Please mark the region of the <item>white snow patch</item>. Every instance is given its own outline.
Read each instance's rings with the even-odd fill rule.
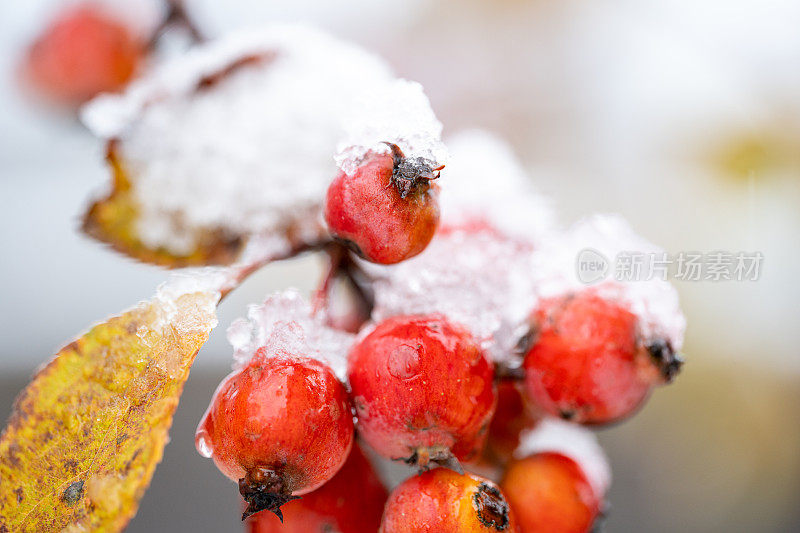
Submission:
[[[601,296],[624,303],[639,319],[640,332],[645,339],[667,338],[675,350],[681,350],[686,322],[680,309],[677,291],[670,283],[659,277],[659,272],[653,271],[653,279],[649,279],[649,261],[643,261],[639,280],[616,280],[614,272],[609,271],[604,279],[594,284],[586,284],[579,279],[576,268],[577,259],[581,251],[589,249],[604,256],[611,269],[618,253],[653,254],[658,258],[662,258],[665,251],[637,235],[620,215],[597,215],[584,218],[568,230],[551,234],[534,253],[534,273],[537,279],[537,293],[543,298],[562,295],[572,291],[592,290]]]
[[[182,270],[171,273],[167,281],[160,284],[153,299],[153,303],[157,304],[160,314],[159,318],[152,326],[155,331],[163,332],[168,326],[183,332],[202,330],[209,331],[217,326],[216,307],[221,297],[221,292],[231,286],[234,282],[234,268],[209,267]],[[188,312],[180,298],[190,294],[201,294],[205,297],[194,301],[196,308]]]
[[[499,230],[510,237],[534,243],[553,228],[555,217],[551,202],[535,190],[531,179],[509,145],[494,134],[481,130],[467,130],[447,138],[447,144],[450,154],[448,165],[442,174],[448,181],[440,193],[443,224],[456,226],[475,220],[486,220]]]
[[[434,163],[443,164],[447,163],[447,153],[441,139],[442,125],[434,115],[421,85],[407,80],[395,80],[373,92],[361,93],[358,105],[353,106],[344,118],[345,137],[338,144],[338,152],[335,159],[340,169],[348,174],[352,174],[369,153],[387,153],[391,150],[384,142],[390,142],[398,145],[407,157],[421,157]]]
[[[508,361],[512,357],[514,346],[523,333],[521,328],[536,303],[534,278],[531,274],[531,247],[516,241],[504,238],[492,230],[476,231],[468,228],[463,230],[451,229],[444,233],[440,231],[422,254],[396,265],[383,267],[363,263],[364,268],[374,280],[375,307],[372,316],[373,320],[379,322],[393,316],[411,314],[442,313],[450,319],[467,327],[495,361]]]
[[[245,366],[258,348],[265,347],[268,355],[287,355],[314,358],[328,365],[343,383],[347,378],[347,354],[354,340],[354,335],[328,327],[322,314],[314,314],[310,305],[294,288],[266,297],[264,304],[248,306],[247,319],[241,318],[235,320],[227,330],[228,339],[234,350],[234,368]]]

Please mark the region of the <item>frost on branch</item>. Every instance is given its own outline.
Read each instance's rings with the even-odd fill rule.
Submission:
[[[635,234],[623,217],[616,215],[593,215],[582,220],[566,231],[553,232],[534,253],[534,270],[538,294],[544,298],[562,295],[572,291],[591,290],[604,297],[624,303],[639,319],[640,333],[645,340],[668,339],[676,352],[682,345],[686,321],[680,309],[677,291],[669,282],[661,278],[661,273],[650,271],[647,260],[642,265],[640,273],[635,280],[615,280],[615,272],[607,272],[605,278],[593,284],[582,283],[577,274],[576,264],[582,251],[588,249],[603,256],[611,268],[619,253],[652,254],[657,258],[661,258],[665,251]]]
[[[413,155],[441,156],[440,126],[418,84],[395,78],[380,58],[314,30],[293,26],[272,26],[261,31],[237,33],[196,48],[155,70],[121,95],[100,97],[84,109],[83,120],[97,135],[110,141],[110,158],[116,181],[110,197],[95,204],[87,215],[85,229],[90,234],[137,258],[172,266],[190,264],[227,264],[236,260],[246,241],[257,238],[273,247],[275,257],[291,254],[293,250],[328,239],[319,212],[328,185],[338,171],[333,157],[342,150],[337,160],[343,167],[370,150],[385,148],[381,141],[394,141]]]
[[[310,304],[295,290],[290,289],[270,296],[261,305],[249,305],[247,319],[241,318],[234,321],[228,330],[228,339],[234,349],[234,367],[239,368],[245,366],[257,349],[265,346],[267,355],[299,355],[316,359],[330,366],[340,380],[346,382],[347,354],[354,340],[354,335],[328,327],[322,314],[314,313]]]
[[[538,423],[536,427],[523,433],[519,445],[514,454],[518,460],[539,452],[556,452],[571,458],[579,465],[597,494],[603,496],[611,485],[611,469],[607,458],[592,432],[580,426],[556,419],[547,418]]]
[[[0,531],[40,532],[45,531],[121,531],[135,513],[168,439],[168,430],[192,361],[217,323],[215,309],[221,293],[233,281],[222,271],[203,271],[174,278],[160,287],[155,298],[97,326],[59,351],[55,358],[41,370],[17,399],[8,425],[0,438]]]

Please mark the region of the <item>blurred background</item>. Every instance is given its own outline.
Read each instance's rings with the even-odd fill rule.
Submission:
[[[596,211],[622,213],[639,233],[674,254],[683,251],[761,252],[764,257],[759,281],[681,282],[677,284],[688,321],[685,370],[673,386],[658,390],[642,412],[626,423],[599,432],[614,469],[607,532],[800,532],[800,285],[797,274],[800,256],[800,2],[787,0],[593,0],[410,0],[405,2],[300,0],[295,2],[187,0],[186,6],[204,33],[213,36],[246,25],[276,21],[306,21],[382,54],[401,76],[422,82],[447,134],[469,127],[485,127],[511,142],[538,187],[553,198],[562,224]],[[166,272],[119,256],[78,234],[78,219],[87,202],[108,180],[101,146],[68,111],[42,101],[19,83],[18,66],[25,49],[64,3],[51,0],[32,0],[0,4],[0,295],[0,416],[7,417],[15,397],[39,365],[88,325],[150,296]],[[235,488],[193,450],[193,431],[217,383],[229,371],[230,355],[223,329],[269,291],[289,286],[311,290],[322,268],[316,257],[301,257],[266,267],[226,300],[220,311],[220,326],[198,357],[175,420],[171,443],[129,531],[235,531],[238,506]],[[165,8],[156,0],[117,0],[111,6],[149,31]]]

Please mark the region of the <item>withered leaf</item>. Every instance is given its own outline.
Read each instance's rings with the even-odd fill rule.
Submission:
[[[17,399],[8,425],[0,438],[0,532],[120,531],[131,519],[161,457],[174,411],[194,358],[216,324],[215,307],[221,297],[218,290],[205,288],[159,296],[97,326],[61,350],[52,361],[41,370]]]

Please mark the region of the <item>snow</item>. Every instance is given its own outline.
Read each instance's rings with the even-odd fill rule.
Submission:
[[[208,332],[217,325],[216,307],[220,300],[222,291],[231,287],[234,282],[234,268],[206,267],[205,268],[187,269],[171,273],[167,280],[158,286],[153,302],[160,313],[152,327],[155,331],[163,332],[169,327],[182,332],[199,331]],[[186,309],[187,300],[183,297],[189,295],[198,295],[191,303],[193,309]]]
[[[441,174],[448,178],[440,193],[443,224],[457,226],[476,219],[488,220],[495,227],[507,236],[534,243],[554,227],[555,215],[550,201],[535,190],[531,179],[509,145],[494,134],[481,130],[466,130],[449,137],[446,142],[451,156],[446,169]]]
[[[344,119],[345,136],[338,144],[338,152],[335,159],[340,169],[348,174],[352,174],[369,153],[389,153],[390,149],[383,141],[390,142],[398,145],[407,157],[419,157],[444,165],[447,161],[447,153],[441,139],[442,125],[431,111],[428,100],[420,84],[403,80],[395,80],[377,91],[360,94],[360,102],[350,110]]]
[[[395,78],[382,59],[313,29],[283,24],[258,31],[239,32],[198,47],[164,64],[134,84],[122,95],[102,95],[83,109],[82,119],[95,134],[106,139],[119,138],[119,152],[139,204],[138,235],[150,247],[163,246],[175,253],[186,253],[195,246],[198,232],[222,229],[230,235],[302,234],[313,242],[325,234],[319,211],[328,185],[340,167],[349,168],[371,150],[386,150],[382,141],[396,142],[409,156],[444,157],[440,136],[441,129],[419,84]],[[247,58],[252,58],[209,86],[202,81]]]
[[[580,466],[596,493],[602,497],[607,491],[611,483],[611,469],[607,458],[592,432],[580,426],[568,423],[561,420],[548,418],[543,420],[534,428],[523,433],[518,448],[514,451],[514,456],[519,459],[541,452],[557,452],[571,458]]]
[[[543,298],[557,296],[573,291],[592,290],[604,297],[624,303],[639,319],[640,333],[645,340],[667,338],[675,350],[680,350],[683,342],[686,320],[680,309],[677,291],[668,281],[660,278],[658,272],[652,272],[654,278],[647,280],[652,270],[646,260],[643,264],[639,280],[616,280],[614,272],[610,271],[617,255],[624,252],[631,253],[654,254],[659,259],[665,251],[637,235],[620,215],[606,215],[596,214],[583,219],[567,230],[551,233],[534,254],[534,272],[536,276],[537,292]],[[609,270],[604,278],[598,279],[595,284],[581,282],[576,270],[576,262],[580,252],[590,248],[595,259],[598,252],[609,264]]]
[[[240,368],[248,362],[256,350],[264,346],[268,355],[293,355],[314,358],[328,365],[343,383],[347,378],[347,354],[354,340],[354,335],[327,327],[323,314],[314,314],[310,305],[294,288],[266,297],[264,304],[248,306],[247,318],[239,318],[232,323],[227,332],[228,339],[234,350],[234,368]]]
[[[444,313],[449,319],[467,326],[496,362],[508,360],[513,354],[513,348],[522,333],[520,327],[535,304],[534,278],[531,274],[530,248],[513,240],[502,238],[491,230],[453,229],[444,232],[440,231],[425,251],[417,257],[390,267],[363,266],[374,279],[375,306],[372,317],[377,323],[392,316],[405,314]]]

